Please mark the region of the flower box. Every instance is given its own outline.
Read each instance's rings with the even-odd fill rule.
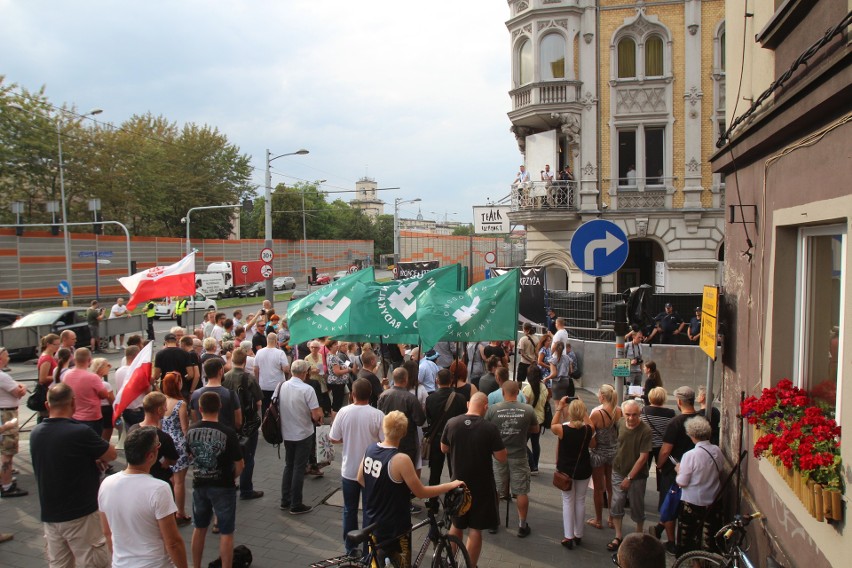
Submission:
[[[741,410],[743,415],[753,427],[754,454],[757,459],[766,458],[773,463],[780,476],[788,485],[809,513],[819,521],[834,522],[843,520],[843,509],[840,448],[840,429],[833,418],[831,409],[814,401],[806,392],[793,386],[789,380],[781,380],[776,388],[764,389],[760,397],[750,397],[743,402]]]

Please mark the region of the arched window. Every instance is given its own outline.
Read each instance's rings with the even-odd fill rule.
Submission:
[[[636,76],[636,43],[631,37],[625,37],[618,42],[617,51],[617,78],[632,78]]]
[[[518,62],[519,68],[519,72],[518,76],[520,85],[532,83],[533,79],[533,66],[534,68],[532,43],[528,40],[524,40],[519,49],[519,58]]]
[[[547,35],[541,40],[540,47],[540,66],[541,80],[565,79],[565,64],[566,44],[564,39],[560,34],[552,33]]]
[[[645,77],[659,77],[664,75],[664,64],[663,41],[659,36],[651,36],[646,41],[644,46],[645,60]]]
[[[724,30],[720,36],[719,40],[720,70],[724,72],[725,70],[726,59],[725,56],[725,46],[726,36]]]

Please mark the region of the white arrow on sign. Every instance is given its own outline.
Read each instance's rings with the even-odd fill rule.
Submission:
[[[594,254],[597,249],[604,249],[606,257],[619,248],[625,243],[620,239],[606,230],[604,239],[591,240],[586,246],[584,252],[584,270],[589,271],[594,270]]]

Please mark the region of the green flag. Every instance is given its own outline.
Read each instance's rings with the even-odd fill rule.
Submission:
[[[289,303],[287,311],[288,324],[291,334],[290,343],[296,344],[320,337],[348,334],[349,320],[349,312],[356,298],[352,291],[357,284],[374,280],[374,269],[370,266],[368,269],[357,271],[327,285],[302,299]]]
[[[519,269],[514,269],[503,275],[477,283],[463,292],[455,292],[433,287],[418,297],[417,315],[419,332],[424,345],[433,345],[440,341],[470,341],[515,340],[517,331],[519,292]]]
[[[349,312],[349,336],[357,336],[414,337],[417,343],[417,297],[428,289],[436,286],[449,290],[457,290],[458,264],[432,270],[421,275],[398,281],[361,283],[353,288],[354,302]]]

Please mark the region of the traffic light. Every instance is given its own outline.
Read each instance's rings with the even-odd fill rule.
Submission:
[[[53,236],[58,236],[59,234],[59,229],[60,229],[59,225],[53,224],[50,229]]]
[[[95,222],[93,225],[93,233],[96,235],[103,235],[103,225],[99,224],[101,220],[101,216],[99,211],[95,211]]]
[[[316,267],[311,267],[311,277],[310,282],[315,282],[317,278],[317,271]]]

